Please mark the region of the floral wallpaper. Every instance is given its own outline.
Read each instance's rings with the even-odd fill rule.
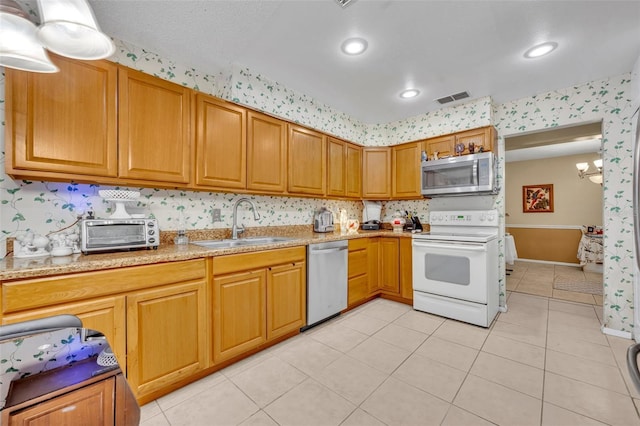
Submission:
[[[504,137],[526,132],[537,131],[555,127],[598,121],[602,122],[604,174],[604,288],[604,327],[630,333],[633,328],[633,271],[634,245],[633,241],[632,182],[633,163],[631,121],[633,112],[629,92],[631,80],[628,74],[575,86],[505,103],[494,107],[494,126],[498,129],[500,152],[504,153]],[[504,214],[504,189],[496,200]],[[504,164],[503,153],[500,164]]]
[[[5,406],[6,400],[11,382],[15,380],[70,364],[97,355],[107,346],[104,339],[99,339],[84,341],[78,329],[67,328],[60,330],[42,333],[32,336],[27,336],[0,343],[0,409]]]
[[[382,124],[364,124],[309,97],[291,90],[249,69],[236,65],[217,75],[184,67],[145,49],[116,39],[117,50],[112,60],[122,64],[179,84],[217,96],[368,146],[384,146],[492,124],[498,128],[499,183],[503,183],[504,135],[603,119],[605,155],[605,248],[607,255],[605,266],[605,319],[607,327],[628,332],[632,326],[633,308],[631,259],[633,255],[631,236],[631,143],[630,104],[624,94],[629,84],[629,77],[625,76],[568,88],[498,105],[492,105],[492,99],[487,97],[395,122]],[[0,231],[2,240],[28,230],[45,233],[60,229],[76,220],[77,215],[91,209],[99,216],[108,216],[114,207],[97,196],[98,186],[25,181],[15,181],[4,174],[3,161],[0,167]],[[189,229],[231,227],[231,209],[235,200],[244,195],[141,188],[130,188],[141,191],[140,201],[127,207],[133,212],[142,212],[157,217],[162,230],[176,230],[183,217]],[[310,224],[313,211],[322,205],[336,211],[345,208],[350,217],[361,220],[362,203],[358,202],[264,196],[251,196],[262,215],[256,226]],[[504,193],[496,197],[476,197],[464,200],[440,199],[384,203],[383,220],[388,220],[396,210],[416,212],[425,222],[430,209],[441,210],[453,208],[498,209],[501,215],[501,230],[504,234]],[[500,277],[501,306],[505,306],[504,258],[501,254]],[[4,75],[0,81],[0,120],[4,128]],[[241,221],[251,227],[254,223],[251,213],[243,209]],[[221,209],[221,222],[212,223],[213,208]],[[0,146],[4,149],[4,129],[0,129]],[[4,244],[0,244],[0,255],[4,255]],[[33,3],[21,1],[24,6]]]

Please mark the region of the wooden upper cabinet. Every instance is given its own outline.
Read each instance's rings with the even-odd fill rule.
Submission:
[[[391,150],[387,147],[382,148],[363,148],[363,192],[362,197],[366,199],[388,199],[391,195]]]
[[[246,189],[246,109],[241,107],[204,94],[196,94],[196,115],[195,184],[199,185],[235,189]]]
[[[362,147],[348,143],[345,144],[346,150],[346,181],[345,185],[346,189],[345,196],[353,198],[358,198],[362,197]]]
[[[346,144],[342,141],[329,136],[327,139],[327,195],[339,196],[341,197],[346,195],[346,168],[347,164],[346,151]]]
[[[52,59],[61,70],[57,73],[34,73],[5,68],[6,82],[6,151],[7,173],[11,174],[16,170],[30,170],[41,171],[43,177],[49,177],[45,172],[113,177],[117,175],[116,103],[117,83],[117,65],[107,61],[96,61],[84,62],[51,55]]]
[[[295,125],[289,124],[288,151],[288,192],[301,194],[324,195],[326,186],[326,136],[321,133]]]
[[[392,197],[397,198],[404,198],[421,197],[420,166],[420,157],[423,143],[417,142],[399,145],[392,147]]]
[[[464,150],[461,155],[470,154],[469,149],[469,143],[474,143],[476,154],[481,146],[485,152],[493,150],[496,134],[495,129],[491,126],[488,126],[443,136],[427,139],[423,141],[423,148],[429,156],[431,160],[434,152],[438,152],[438,157],[442,157],[456,155],[455,150],[455,145],[461,142],[464,146]]]
[[[119,112],[118,116],[119,164],[119,177],[171,183],[188,183],[190,174],[190,127],[191,89],[124,67],[119,67]]]
[[[493,150],[493,144],[494,132],[492,126],[480,128],[458,133],[456,135],[456,143],[462,143],[465,148],[462,154],[469,154],[469,144],[472,143],[475,145],[475,152],[476,154],[481,146],[485,152]]]
[[[332,137],[327,137],[327,195],[332,196],[358,198],[362,197],[362,148],[358,146]]]
[[[268,192],[283,193],[286,189],[287,163],[287,155],[286,122],[254,111],[248,111],[247,136],[247,189]]]
[[[437,152],[439,158],[450,155],[454,155],[455,135],[447,135],[446,136],[442,136],[428,139],[423,142],[423,149],[428,153],[429,160],[433,160],[433,155]]]

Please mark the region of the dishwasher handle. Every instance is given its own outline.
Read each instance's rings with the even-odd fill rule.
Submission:
[[[316,249],[312,248],[311,247],[310,254],[319,255],[337,252],[346,250],[349,248],[346,246],[344,247],[331,248],[321,249]]]

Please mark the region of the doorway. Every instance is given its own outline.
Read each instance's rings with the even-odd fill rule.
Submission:
[[[506,232],[513,237],[518,257],[513,265],[507,264],[507,290],[512,291],[601,306],[603,286],[602,269],[603,254],[603,203],[601,151],[601,122],[592,122],[509,137],[505,137],[505,194]]]

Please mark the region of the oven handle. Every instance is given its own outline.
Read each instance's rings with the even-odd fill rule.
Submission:
[[[414,241],[413,244],[414,247],[426,248],[445,249],[454,249],[470,251],[486,251],[486,245],[472,245],[467,243],[465,244],[438,243],[432,243],[418,242]]]

